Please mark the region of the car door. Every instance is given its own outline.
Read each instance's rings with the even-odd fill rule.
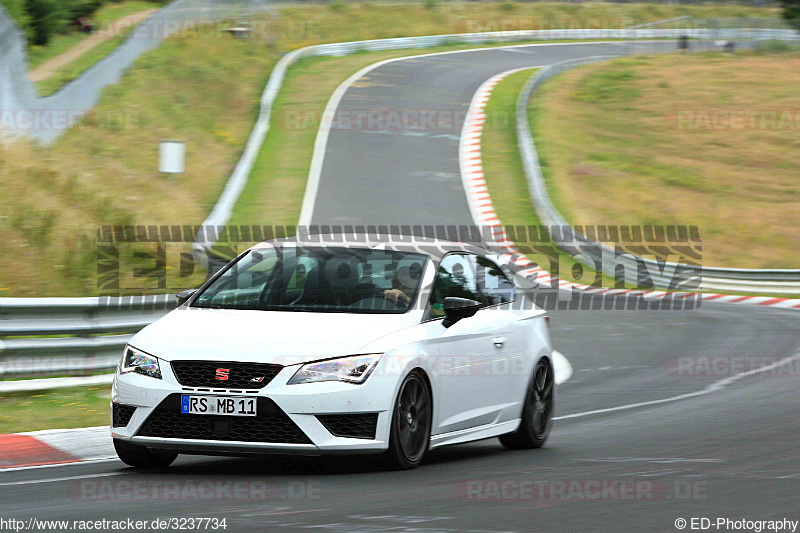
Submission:
[[[478,288],[485,306],[478,314],[491,314],[493,319],[498,321],[498,330],[502,329],[502,336],[505,341],[500,360],[494,364],[492,376],[495,384],[503,396],[499,401],[505,406],[499,422],[504,422],[518,418],[521,404],[524,399],[532,370],[535,348],[535,337],[531,334],[529,318],[541,315],[538,310],[523,309],[517,300],[516,288],[512,280],[494,260],[488,257],[478,255],[474,257]]]
[[[502,421],[511,409],[509,392],[504,389],[514,359],[517,355],[519,340],[514,328],[510,326],[508,314],[500,305],[490,304],[471,317],[463,319],[446,329],[438,320],[436,360],[433,366],[436,377],[434,434],[447,433]],[[481,292],[476,271],[477,257],[471,254],[453,253],[444,257],[439,266],[430,301],[430,312],[432,319],[442,315],[441,308],[444,298],[453,296],[487,302],[486,296]]]

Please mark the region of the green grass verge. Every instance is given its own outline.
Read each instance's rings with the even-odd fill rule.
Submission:
[[[793,177],[800,162],[796,122],[800,121],[800,94],[794,81],[800,55],[793,51],[769,53],[769,49],[735,54],[707,53],[626,58],[576,69],[545,83],[530,104],[531,124],[551,198],[572,224],[697,225],[703,234],[703,264],[727,267],[760,268],[796,268],[800,261],[800,251],[795,244],[800,240],[800,188]]]
[[[515,119],[515,108],[518,95],[525,81],[534,73],[536,69],[530,69],[509,75],[495,86],[486,108],[487,119],[482,138],[482,157],[485,177],[495,210],[503,225],[535,226],[541,223],[531,202],[521,158],[518,152]],[[588,285],[593,283],[597,286],[616,288],[642,289],[628,283],[623,284],[604,274],[600,274],[582,265],[576,268],[577,261],[550,243],[541,254],[528,254],[529,258],[563,279]],[[538,102],[534,99],[530,102],[529,117],[534,117]],[[713,291],[733,295],[752,296],[752,294],[730,291]],[[774,294],[775,297],[796,298],[793,294]]]
[[[485,110],[487,119],[483,130],[481,150],[484,173],[491,199],[498,217],[505,226],[537,226],[541,223],[532,204],[521,158],[518,149],[516,129],[516,104],[519,93],[526,80],[534,73],[536,69],[527,69],[510,75],[499,82],[493,89]],[[521,246],[542,248],[540,253],[528,254],[528,258],[562,279],[587,285],[634,288],[628,285],[619,284],[612,278],[596,272],[580,264],[570,256],[560,250],[552,243],[527,243],[517,242]]]
[[[0,146],[0,254],[5,258],[0,267],[0,293],[4,296],[91,296],[114,289],[98,284],[96,230],[100,225],[161,224],[200,224],[217,199],[253,125],[261,92],[277,56],[258,43],[225,37],[206,39],[189,37],[170,39],[138,60],[117,85],[106,88],[97,107],[80,124],[47,148],[24,142]],[[168,245],[167,287],[160,287],[158,282],[133,279],[134,252],[156,252],[155,245],[142,243],[121,246],[121,289],[141,287],[145,292],[158,293],[199,284],[202,274],[175,282],[180,266],[180,253],[189,250],[188,242]],[[184,174],[168,178],[157,173],[159,139],[183,139],[187,144],[187,168]]]
[[[13,433],[49,429],[84,427],[108,425],[110,416],[110,386],[96,387],[80,387],[29,393],[0,394],[0,433]]]

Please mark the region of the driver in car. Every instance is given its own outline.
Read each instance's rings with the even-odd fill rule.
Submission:
[[[422,267],[416,263],[411,265],[397,269],[396,273],[392,282],[393,289],[388,289],[383,292],[383,297],[387,300],[395,304],[410,304],[414,292],[419,282],[422,272]]]

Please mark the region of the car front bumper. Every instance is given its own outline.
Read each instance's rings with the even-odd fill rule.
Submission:
[[[300,366],[287,366],[263,388],[257,391],[239,391],[186,387],[179,384],[168,363],[162,365],[162,380],[135,373],[116,374],[112,389],[112,402],[136,408],[126,425],[116,427],[112,418],[111,437],[157,449],[164,449],[190,454],[215,455],[242,455],[268,453],[316,455],[344,453],[378,453],[387,449],[396,381],[385,376],[371,376],[364,384],[356,385],[340,382],[329,382],[286,385]],[[243,417],[188,415],[179,414],[179,406],[173,409],[166,407],[174,405],[174,395],[189,394],[259,398],[259,419],[262,415],[262,402],[274,403],[281,412],[275,415],[288,418],[306,438],[299,442],[278,442],[258,440],[231,440],[230,436],[211,439],[207,433],[201,438],[174,438],[162,429],[153,437],[148,421],[157,411],[168,414],[171,420],[181,423],[184,419],[178,417],[201,417],[203,423],[208,419],[225,419],[235,426]],[[340,415],[345,416],[371,414],[376,417],[374,438],[358,438],[347,436],[336,436],[317,415]],[[269,424],[269,418],[265,417],[262,423]]]

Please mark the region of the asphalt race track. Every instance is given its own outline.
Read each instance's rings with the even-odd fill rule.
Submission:
[[[499,73],[518,68],[540,66],[576,58],[601,55],[621,55],[636,52],[675,50],[675,43],[662,41],[645,43],[620,42],[596,43],[545,44],[432,55],[391,62],[374,69],[347,90],[336,111],[343,126],[331,129],[321,169],[316,202],[309,220],[311,224],[473,224],[460,176],[458,150],[462,121],[449,127],[448,117],[453,116],[463,119],[474,93],[485,80]],[[390,121],[392,112],[417,111],[428,111],[438,127],[424,131],[392,129]],[[359,128],[347,126],[370,111],[379,111],[378,120]],[[388,128],[380,129],[383,116]]]
[[[228,458],[182,457],[165,472],[136,472],[114,461],[7,472],[0,479],[0,515],[72,520],[189,517],[226,517],[229,531],[519,531],[674,531],[677,518],[797,519],[800,512],[800,485],[798,357],[789,362],[778,375],[740,375],[750,367],[717,368],[699,375],[680,375],[671,368],[677,357],[792,357],[800,354],[799,314],[778,309],[705,303],[699,309],[663,311],[553,311],[554,346],[568,357],[574,369],[573,377],[559,388],[555,426],[545,449],[508,452],[495,440],[435,450],[417,471],[383,472],[365,458],[323,458],[279,457],[255,460]],[[448,132],[334,131],[330,132],[311,221],[317,224],[472,224],[459,175],[458,128]],[[595,43],[536,46],[442,55],[393,62],[377,68],[344,94],[339,110],[390,109],[466,109],[476,88],[490,76],[509,69],[546,64],[575,57],[620,53],[632,44]],[[148,498],[146,490],[176,481],[184,489],[201,483],[267,484],[269,498]],[[140,496],[116,502],[107,496],[128,487],[142,489]],[[635,44],[641,51],[673,49],[674,43]]]

